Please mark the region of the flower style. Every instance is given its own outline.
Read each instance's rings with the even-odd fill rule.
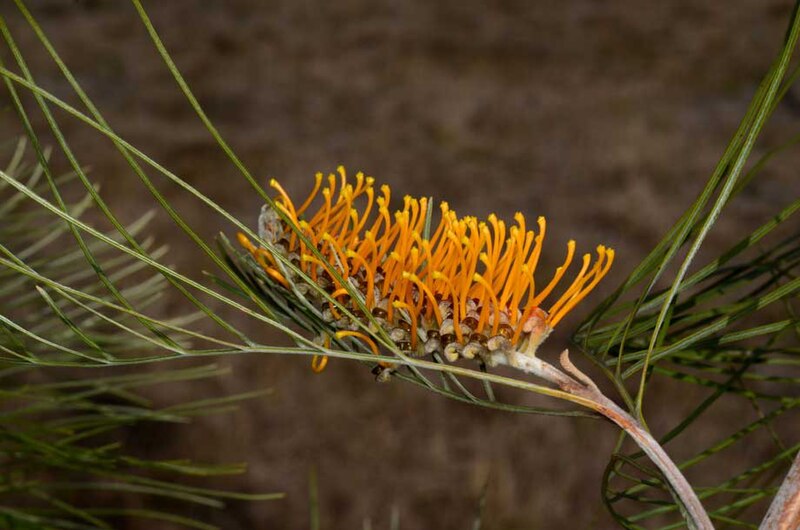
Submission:
[[[384,184],[376,194],[374,179],[357,172],[354,184],[348,181],[344,167],[338,167],[338,175],[330,174],[324,187],[322,173],[318,173],[313,191],[298,208],[275,179],[269,183],[278,193],[275,203],[283,216],[265,204],[259,219],[259,236],[273,248],[257,247],[240,232],[238,239],[273,281],[276,289],[295,289],[306,297],[341,338],[348,336],[363,339],[377,354],[377,347],[356,322],[339,312],[332,298],[358,318],[364,316],[351,296],[355,294],[400,350],[412,355],[443,354],[451,363],[460,358],[482,358],[491,364],[495,355],[514,352],[532,356],[551,331],[607,274],[614,259],[614,250],[600,245],[595,259],[585,253],[579,271],[558,298],[550,296],[563,278],[575,255],[575,241],[568,241],[564,263],[556,269],[551,279],[540,289],[534,277],[547,228],[544,216],[537,219],[538,232],[528,228],[523,214],[516,213],[511,227],[492,213],[485,222],[470,216],[461,218],[444,202],[440,203],[441,217],[437,227],[425,231],[430,206],[427,198],[404,197],[402,210],[389,212],[391,189]],[[327,298],[308,285],[298,270],[331,296]],[[272,253],[281,252],[295,267],[288,267]],[[315,358],[312,367],[319,372],[327,359]],[[323,202],[313,214],[308,211],[320,194]],[[345,286],[329,270],[334,269],[349,285]],[[307,241],[319,251],[314,254]]]

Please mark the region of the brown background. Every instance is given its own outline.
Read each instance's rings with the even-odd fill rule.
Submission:
[[[604,287],[607,293],[661,236],[703,186],[780,43],[792,2],[780,0],[560,1],[296,1],[163,1],[145,3],[170,52],[211,118],[260,181],[276,176],[295,196],[305,194],[316,170],[331,171],[340,163],[392,185],[397,197],[407,193],[445,199],[462,214],[548,216],[549,239],[542,267],[552,269],[569,237],[588,250],[601,241],[618,249],[619,259]],[[602,422],[504,414],[446,401],[400,382],[377,386],[364,366],[333,361],[323,376],[312,375],[304,358],[255,357],[221,360],[233,373],[211,384],[184,385],[160,396],[166,402],[183,397],[215,396],[261,388],[272,388],[272,396],[247,403],[236,413],[199,421],[193,426],[131,431],[129,440],[147,454],[249,462],[249,473],[223,483],[245,491],[287,491],[286,500],[261,504],[233,503],[227,512],[196,512],[226,529],[308,528],[307,489],[309,469],[319,470],[322,528],[389,528],[390,512],[398,512],[402,528],[469,528],[488,476],[487,529],[614,528],[599,501],[598,487],[616,431]],[[260,201],[222,155],[192,112],[155,53],[131,5],[121,1],[38,0],[29,3],[65,59],[112,125],[127,139],[252,224]],[[83,164],[91,166],[108,202],[128,221],[154,204],[105,140],[78,122],[64,118],[63,125]],[[788,197],[797,197],[796,154],[773,166],[731,206],[708,240],[709,249],[721,249],[751,230]],[[67,86],[40,51],[8,0],[1,5],[41,84],[71,101]],[[196,248],[162,215],[151,232],[172,247],[170,262],[193,277],[210,265],[198,262]],[[163,191],[205,237],[230,229],[174,187],[164,183]],[[792,93],[766,133],[766,138],[787,138],[800,108]],[[681,410],[654,395],[647,409],[657,433],[672,425]],[[566,320],[542,350],[547,357],[566,344],[570,328],[580,321],[580,311]],[[244,321],[247,331],[264,342],[281,340]],[[13,112],[3,102],[2,124],[16,135]],[[178,300],[168,300],[158,309],[167,315],[177,310]]]

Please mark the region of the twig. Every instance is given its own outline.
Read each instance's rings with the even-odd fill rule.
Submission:
[[[573,366],[566,349],[561,356],[561,364],[564,371],[538,358],[518,353],[497,355],[492,359],[499,364],[507,364],[532,374],[556,385],[563,391],[582,398],[587,401],[586,406],[601,414],[622,428],[637,444],[660,470],[681,502],[692,528],[698,530],[713,530],[713,526],[708,515],[691,486],[675,464],[656,440],[637,420],[604,395],[588,376]],[[794,512],[796,518],[800,511],[800,466],[796,462],[794,491],[796,504]],[[768,530],[773,530],[796,527],[772,526]],[[760,530],[767,530],[765,526]]]
[[[759,529],[760,530],[795,530],[800,527],[800,453],[798,453],[791,468],[786,476],[769,509]]]

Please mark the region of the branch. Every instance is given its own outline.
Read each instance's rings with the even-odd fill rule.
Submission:
[[[622,428],[637,444],[660,470],[683,506],[690,521],[690,528],[697,530],[713,530],[714,528],[708,515],[690,484],[654,437],[633,417],[604,395],[589,377],[572,364],[568,355],[568,350],[564,350],[560,360],[563,371],[539,358],[518,353],[496,355],[491,359],[498,364],[506,364],[532,374],[558,386],[562,391],[580,397],[589,402],[586,406],[601,414]],[[795,461],[793,490],[794,508],[794,519],[786,519],[796,523],[800,508],[800,465]],[[762,527],[760,530],[795,529],[789,526]]]
[[[769,509],[761,525],[759,530],[794,530],[800,527],[800,453],[798,453],[791,468],[786,476]]]

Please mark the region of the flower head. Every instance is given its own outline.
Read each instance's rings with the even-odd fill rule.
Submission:
[[[575,255],[575,241],[568,241],[564,261],[545,283],[538,284],[535,275],[547,226],[544,217],[538,217],[534,231],[519,212],[510,226],[492,214],[484,221],[469,216],[461,218],[442,201],[438,225],[425,231],[431,205],[426,198],[403,197],[403,208],[393,212],[389,209],[391,190],[385,184],[376,192],[373,179],[358,172],[353,183],[348,181],[344,168],[338,167],[338,174],[317,174],[314,190],[298,207],[275,180],[269,183],[277,191],[276,206],[294,227],[265,204],[259,220],[259,237],[273,244],[273,251],[255,246],[241,233],[238,239],[281,290],[293,285],[307,296],[333,328],[375,343],[358,331],[358,325],[342,315],[331,301],[308,288],[301,276],[281,264],[271,252],[280,252],[308,277],[354,314],[363,316],[349,294],[354,291],[399,349],[418,356],[442,352],[451,362],[461,358],[490,358],[494,353],[519,352],[532,356],[551,331],[606,275],[614,259],[614,250],[601,245],[596,248],[596,256],[584,254],[578,271],[556,297],[552,294],[562,282]],[[329,272],[332,267],[349,284],[350,290]],[[316,256],[298,232],[319,251]],[[321,197],[321,204],[314,211],[311,207]]]

